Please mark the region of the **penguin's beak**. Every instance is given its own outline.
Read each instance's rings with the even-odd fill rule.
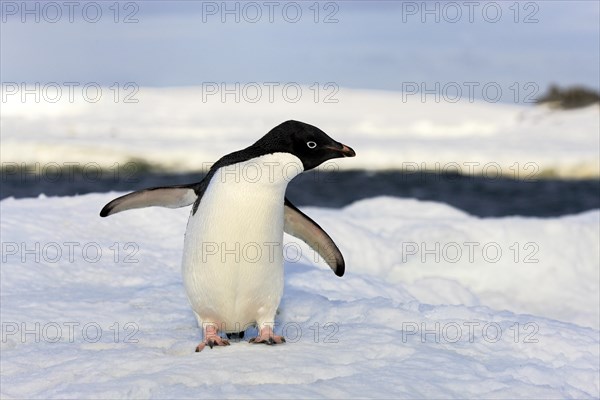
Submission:
[[[328,149],[340,154],[339,156],[342,157],[353,157],[356,155],[355,151],[351,148],[343,144],[339,143],[338,144],[339,147],[329,146],[327,146]]]

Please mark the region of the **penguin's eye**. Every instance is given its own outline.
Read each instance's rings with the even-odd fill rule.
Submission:
[[[308,141],[307,144],[308,148],[313,149],[317,146],[316,142],[312,141]]]

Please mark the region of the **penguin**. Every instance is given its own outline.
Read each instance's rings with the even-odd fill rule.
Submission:
[[[106,204],[99,214],[102,218],[127,210],[155,206],[174,208],[192,206],[185,233],[182,266],[183,283],[189,302],[203,334],[203,339],[196,348],[196,353],[208,346],[226,346],[231,343],[221,335],[242,337],[247,328],[255,326],[259,336],[250,339],[250,343],[279,344],[285,342],[285,338],[274,333],[275,316],[283,294],[284,283],[283,236],[285,232],[302,240],[321,256],[336,275],[342,277],[345,271],[345,261],[339,249],[331,238],[318,224],[295,207],[284,195],[289,181],[301,173],[313,169],[328,160],[356,156],[353,149],[334,140],[316,126],[290,119],[275,127],[249,147],[226,155],[219,159],[200,182],[192,184],[150,188],[125,195]]]

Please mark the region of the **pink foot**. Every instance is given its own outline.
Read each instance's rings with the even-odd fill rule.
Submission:
[[[196,347],[195,352],[200,352],[208,345],[211,349],[215,346],[228,346],[231,344],[228,340],[221,338],[218,334],[218,330],[213,326],[209,326],[205,328],[204,335],[204,341],[202,342]]]
[[[283,336],[275,335],[271,327],[267,326],[261,328],[259,335],[255,338],[250,339],[249,343],[259,344],[257,343],[262,343],[270,345],[285,343],[285,339]]]

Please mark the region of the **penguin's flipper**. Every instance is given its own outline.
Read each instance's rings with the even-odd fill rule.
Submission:
[[[315,222],[303,213],[297,208],[285,197],[284,228],[285,232],[302,240],[314,250],[322,257],[337,276],[343,276],[345,271],[345,264],[344,259],[340,251],[329,235]]]
[[[154,206],[173,208],[185,207],[194,203],[198,197],[198,195],[195,190],[196,184],[186,185],[152,188],[134,192],[120,197],[113,200],[104,206],[100,213],[101,218],[126,210]]]

